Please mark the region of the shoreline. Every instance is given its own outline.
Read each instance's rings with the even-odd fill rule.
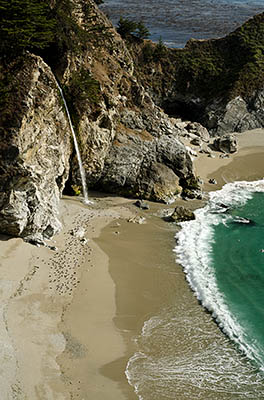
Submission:
[[[64,229],[50,243],[57,251],[44,247],[39,248],[25,243],[20,239],[1,236],[0,246],[2,251],[0,284],[1,306],[0,330],[3,374],[0,383],[3,399],[18,398],[66,400],[74,399],[89,400],[92,395],[93,400],[134,400],[138,398],[127,382],[125,371],[126,364],[137,348],[134,338],[140,334],[145,321],[157,313],[162,304],[167,304],[175,289],[171,277],[176,278],[179,292],[189,290],[181,269],[174,270],[176,264],[173,252],[175,226],[162,220],[160,212],[165,209],[173,209],[174,204],[184,204],[193,209],[203,206],[204,201],[188,201],[178,200],[170,206],[152,203],[149,211],[138,210],[133,204],[133,200],[112,196],[96,194],[93,199],[95,204],[86,208],[77,198],[63,198],[59,209]],[[216,158],[210,158],[201,154],[194,162],[196,170],[204,182],[203,188],[205,192],[219,189],[226,181],[262,179],[264,173],[262,169],[264,145],[264,129],[238,134],[239,152],[225,159],[219,157],[220,153],[215,152]],[[133,223],[140,215],[146,218],[146,224]],[[208,184],[210,178],[216,178],[217,185]],[[173,285],[167,292],[166,284]]]

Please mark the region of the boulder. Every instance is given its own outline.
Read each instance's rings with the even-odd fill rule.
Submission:
[[[212,155],[212,151],[208,145],[204,143],[202,143],[199,149],[199,153],[206,154],[208,154],[210,156]]]
[[[204,120],[207,127],[213,134],[219,136],[234,132],[242,132],[256,128],[260,128],[264,126],[264,114],[263,110],[264,104],[264,90],[258,90],[246,100],[240,96],[234,98],[227,102],[222,99],[215,100],[206,108]]]
[[[149,210],[150,207],[149,206],[147,203],[141,200],[137,200],[134,204],[139,208],[143,210]]]
[[[106,191],[123,195],[163,202],[167,203],[182,191],[182,183],[194,176],[193,169],[193,165],[189,153],[183,144],[174,135],[163,135],[158,138],[152,136],[145,131],[141,132],[132,132],[123,127],[117,136],[105,160],[102,175],[97,183],[96,188]]]
[[[214,140],[213,144],[213,148],[214,146],[215,150],[220,151],[224,153],[234,153],[237,151],[238,147],[237,140],[235,136],[236,135],[223,135],[225,136],[218,137]]]
[[[184,128],[191,134],[193,134],[200,138],[203,142],[209,142],[210,138],[208,130],[198,122],[191,122]]]
[[[167,216],[167,221],[172,222],[176,222],[176,223],[193,220],[195,219],[195,214],[189,209],[183,206],[176,206],[172,214],[168,217]]]
[[[217,183],[216,179],[212,178],[211,178],[207,181],[211,184],[215,184],[213,185],[217,184]]]

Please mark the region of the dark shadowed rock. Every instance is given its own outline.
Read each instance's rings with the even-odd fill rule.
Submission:
[[[196,137],[191,140],[191,144],[195,145],[196,146],[201,146],[202,142],[200,138],[198,137]]]
[[[264,114],[263,110],[264,104],[264,90],[258,90],[249,98],[245,99],[239,96],[226,103],[222,101],[216,100],[206,108],[205,115],[206,125],[214,134],[219,136],[234,132],[244,132],[244,131],[262,127],[264,126]]]
[[[134,204],[139,208],[143,210],[149,210],[150,207],[149,206],[147,203],[141,200],[137,200]]]
[[[217,183],[216,179],[212,178],[211,178],[207,181],[211,184],[215,184],[213,185],[217,184]]]
[[[210,138],[208,130],[203,126],[199,123],[195,122],[191,122],[187,124],[185,128],[188,132],[195,135],[200,138],[203,142],[209,142]]]
[[[182,183],[194,176],[193,173],[193,166],[188,152],[183,144],[174,135],[162,135],[158,138],[154,137],[145,131],[136,133],[123,128],[117,136],[111,149],[105,160],[104,168],[101,178],[97,184],[100,189],[128,196],[133,196],[167,203],[182,191]]]
[[[224,136],[216,138],[213,143],[213,148],[214,146],[215,150],[220,151],[224,153],[232,153],[236,152],[238,148],[237,141],[236,137],[233,135],[224,135]]]
[[[189,209],[183,206],[177,206],[174,210],[172,214],[168,217],[166,219],[167,221],[172,222],[176,222],[176,223],[193,220],[195,219],[195,214]]]

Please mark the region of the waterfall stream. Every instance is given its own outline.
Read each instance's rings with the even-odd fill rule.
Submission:
[[[62,89],[57,81],[56,81],[58,89],[59,89],[65,108],[70,127],[73,139],[76,152],[78,161],[81,178],[82,184],[83,194],[84,200],[84,204],[88,204],[92,203],[88,198],[88,191],[86,182],[85,173],[82,162],[78,144],[74,129],[68,107]]]

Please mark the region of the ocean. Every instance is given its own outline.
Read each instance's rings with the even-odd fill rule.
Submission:
[[[116,27],[121,16],[130,19],[138,21],[142,20],[150,32],[150,39],[157,42],[161,38],[164,43],[169,47],[173,47],[182,48],[190,38],[202,39],[215,38],[220,37],[234,30],[244,22],[254,15],[264,11],[264,5],[263,0],[164,0],[161,2],[157,0],[144,0],[144,2],[137,0],[104,0],[104,4],[100,7],[108,16]]]
[[[182,223],[182,228],[175,238],[175,266],[169,267],[163,264],[163,269],[172,268],[167,273],[176,279],[169,282],[170,289],[169,302],[162,303],[158,312],[144,321],[141,333],[135,340],[137,350],[129,360],[126,369],[127,378],[140,400],[213,400],[264,399],[264,197],[264,180],[254,182],[236,182],[225,185],[221,190],[210,193],[207,205],[203,208],[196,211],[196,220]],[[221,37],[235,29],[252,16],[264,10],[264,0],[165,0],[161,2],[154,0],[146,0],[142,2],[138,0],[105,0],[101,7],[116,26],[120,16],[135,20],[142,20],[149,29],[151,40],[158,41],[160,37],[167,46],[182,48],[190,38],[204,39]],[[183,269],[190,289],[186,290],[177,284],[179,269]]]
[[[264,214],[264,180],[253,182],[238,182],[226,184],[221,190],[209,193],[209,201],[205,207],[195,211],[196,217],[194,221],[182,223],[180,232],[176,234],[175,260],[183,267],[188,282],[196,298],[205,311],[201,312],[188,292],[175,292],[175,301],[161,308],[160,313],[145,321],[141,334],[136,339],[138,351],[130,358],[126,369],[127,378],[141,400],[166,400],[170,399],[185,400],[195,399],[210,400],[264,399]],[[180,267],[175,264],[175,270]]]

